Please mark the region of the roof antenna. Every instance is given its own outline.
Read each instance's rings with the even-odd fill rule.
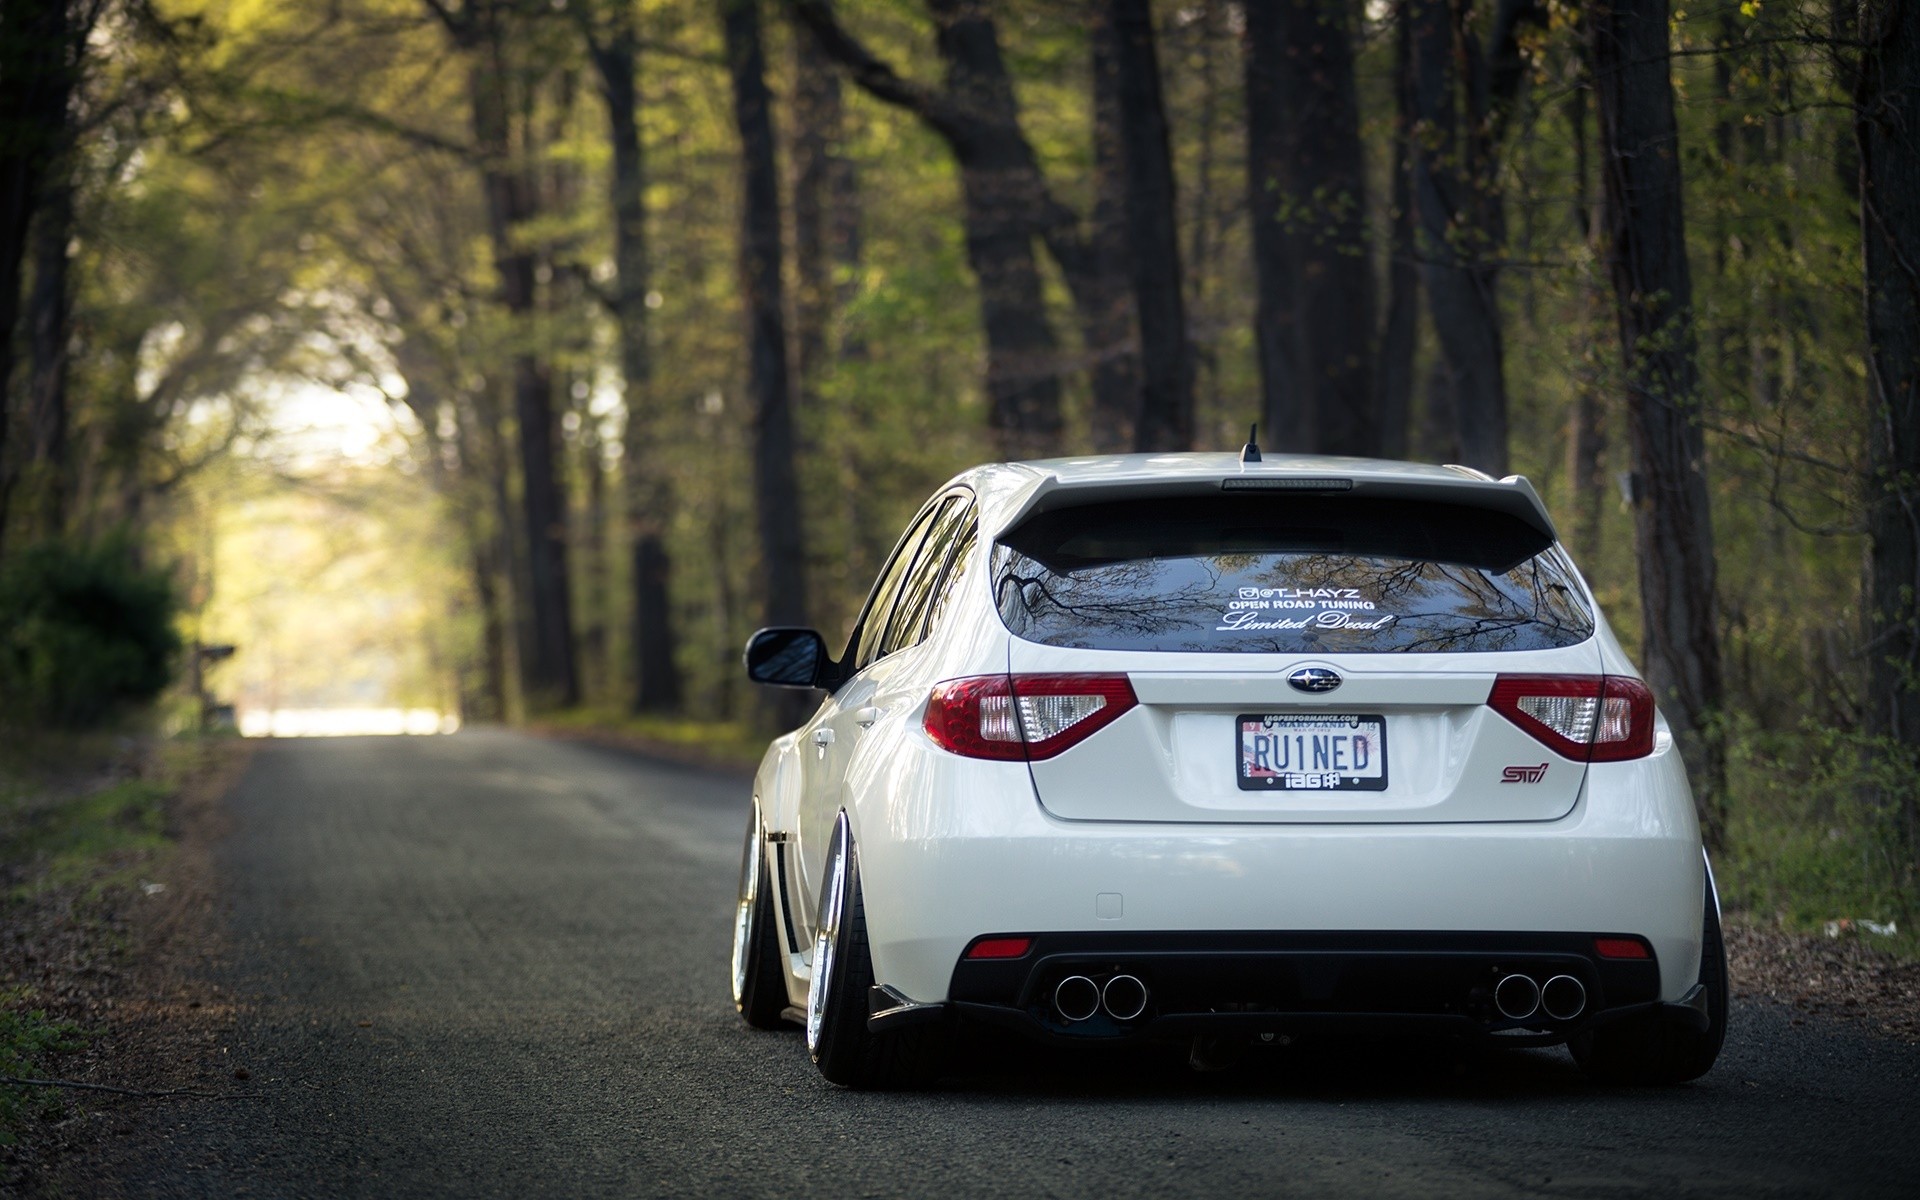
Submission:
[[[1257,431],[1258,427],[1257,422],[1251,425],[1248,440],[1241,450],[1240,461],[1243,464],[1263,461],[1260,448],[1257,443]]]

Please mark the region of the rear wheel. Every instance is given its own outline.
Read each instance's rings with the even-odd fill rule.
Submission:
[[[1574,1039],[1569,1045],[1578,1064],[1594,1079],[1614,1083],[1641,1084],[1676,1084],[1700,1077],[1712,1067],[1724,1042],[1729,1003],[1727,962],[1715,897],[1710,878],[1705,895],[1701,958],[1698,982],[1704,991],[1709,1025],[1704,1032],[1660,1013],[1602,1028]]]
[[[868,993],[874,982],[857,860],[843,813],[836,824],[826,866],[807,1008],[807,1039],[812,1058],[827,1080],[847,1087],[877,1089],[904,1088],[929,1083],[939,1070],[941,1041],[937,1030],[917,1028],[877,1034],[868,1029]]]
[[[765,838],[756,809],[744,848],[732,954],[732,990],[736,1007],[748,1024],[759,1029],[776,1029],[785,1024],[782,1014],[788,1002],[777,936],[769,870],[765,854]]]

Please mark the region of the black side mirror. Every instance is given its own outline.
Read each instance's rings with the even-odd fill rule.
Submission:
[[[778,686],[811,688],[822,686],[823,669],[831,666],[825,643],[820,634],[809,628],[776,627],[762,629],[753,634],[746,646],[744,660],[748,676],[754,682]]]

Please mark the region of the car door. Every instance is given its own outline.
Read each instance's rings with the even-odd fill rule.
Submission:
[[[831,694],[802,733],[800,751],[803,767],[801,798],[796,824],[798,883],[802,899],[794,914],[796,929],[806,926],[802,936],[810,943],[824,858],[835,820],[841,806],[847,764],[871,705],[875,682],[868,668],[881,658],[880,647],[901,590],[925,542],[934,519],[949,499],[944,495],[930,502],[915,518],[882,569],[849,638],[841,660],[852,674]]]

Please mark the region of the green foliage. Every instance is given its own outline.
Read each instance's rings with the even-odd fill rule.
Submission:
[[[8,1082],[35,1076],[48,1056],[76,1051],[84,1044],[83,1030],[73,1023],[51,1020],[43,1009],[26,1009],[29,992],[23,987],[0,990],[0,1145],[11,1145],[16,1139],[13,1129],[37,1100],[57,1110],[65,1106],[57,1096]]]
[[[128,706],[152,700],[169,684],[181,643],[173,624],[178,602],[166,575],[138,565],[124,541],[110,539],[94,544],[49,542],[23,550],[0,563],[0,714],[11,724],[29,727],[84,728],[98,725]]]
[[[16,866],[25,866],[26,881],[15,888],[14,899],[55,889],[80,888],[86,896],[95,897],[110,887],[131,884],[134,872],[166,844],[163,802],[172,789],[162,782],[141,779],[124,781],[42,811],[7,832]]]
[[[1882,944],[1909,954],[1920,948],[1912,926],[1920,906],[1899,816],[1902,799],[1920,790],[1920,749],[1812,722],[1790,731],[1766,731],[1749,717],[1729,737],[1729,822],[1726,849],[1717,865],[1723,901],[1760,921],[1803,933],[1819,933],[1832,920],[1896,922],[1900,935]]]

